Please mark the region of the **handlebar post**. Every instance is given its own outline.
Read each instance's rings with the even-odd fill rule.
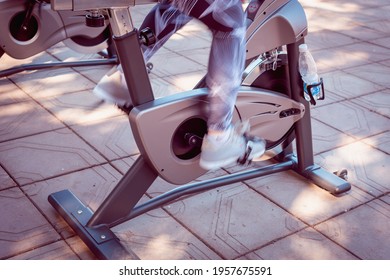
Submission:
[[[154,100],[154,97],[148,74],[146,68],[144,58],[140,46],[140,40],[138,30],[134,26],[131,19],[129,8],[110,8],[108,12],[110,23],[117,52],[120,63],[121,63],[124,75],[132,102],[133,105],[135,106]]]
[[[114,36],[120,37],[133,31],[134,27],[134,26],[128,6],[123,8],[116,8],[108,9],[108,14],[112,32]]]

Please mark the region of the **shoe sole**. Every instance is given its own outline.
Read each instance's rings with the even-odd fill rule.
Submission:
[[[201,158],[199,164],[203,169],[208,170],[215,170],[220,168],[225,167],[231,164],[236,163],[237,163],[237,159],[236,157],[232,157],[232,158],[225,159],[220,161],[206,161],[202,159]],[[253,154],[253,156],[248,160],[253,160],[254,158],[258,158],[263,155],[264,155],[265,151],[265,144],[263,148],[263,149],[257,153]]]
[[[201,159],[199,163],[199,164],[203,169],[208,170],[215,170],[229,165],[238,161],[236,157],[233,158],[231,158],[225,159],[221,161],[206,161]]]

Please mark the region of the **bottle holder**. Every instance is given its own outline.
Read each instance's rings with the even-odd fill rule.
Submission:
[[[323,80],[324,79],[320,78],[320,81],[317,83],[309,85],[307,85],[307,92],[310,97],[310,102],[312,105],[316,105],[316,99],[319,100],[324,100],[325,98],[325,93]],[[320,86],[320,91],[318,95],[318,98],[314,98],[312,91],[313,87],[314,88],[318,86]]]

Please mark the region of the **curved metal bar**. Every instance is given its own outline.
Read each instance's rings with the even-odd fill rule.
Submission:
[[[14,67],[0,71],[0,78],[9,76],[18,73],[25,71],[33,70],[52,69],[71,67],[93,66],[104,65],[117,64],[119,63],[117,58],[106,58],[108,59],[85,60],[81,61],[67,62],[60,62],[40,63],[36,63],[26,64]]]
[[[130,214],[129,214],[109,225],[111,227],[118,225],[126,221],[134,218],[151,210],[155,209],[184,196],[198,193],[210,190],[219,187],[239,182],[272,174],[283,171],[291,170],[295,163],[295,159],[290,159],[280,163],[273,164],[247,171],[231,174],[225,176],[214,178],[209,180],[181,186],[156,197],[138,206],[134,207]]]

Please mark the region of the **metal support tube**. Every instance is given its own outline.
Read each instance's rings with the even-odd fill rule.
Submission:
[[[134,218],[151,210],[155,209],[184,196],[198,193],[210,190],[219,187],[239,182],[272,174],[292,169],[295,163],[295,159],[289,159],[287,161],[258,168],[251,170],[228,175],[208,180],[203,182],[199,182],[182,186],[174,189],[152,199],[147,202],[135,207],[130,214],[125,216],[114,223],[110,224],[111,227],[118,225],[126,221]]]
[[[67,62],[61,62],[39,63],[34,63],[17,66],[7,69],[0,71],[0,78],[9,76],[25,71],[37,70],[50,69],[54,69],[72,67],[78,67],[108,65],[113,65],[118,64],[118,58],[106,58],[108,59],[85,60],[81,61]]]
[[[92,227],[102,225],[109,225],[114,223],[130,213],[135,205],[136,205],[156,178],[157,176],[156,172],[145,162],[142,156],[141,155],[131,167],[129,171],[125,174],[114,189],[104,201],[91,218],[87,224],[88,227]]]
[[[314,164],[313,151],[312,136],[311,121],[310,108],[310,104],[304,99],[302,95],[303,89],[303,84],[300,77],[298,69],[298,54],[299,56],[298,48],[299,44],[304,43],[303,38],[301,41],[291,44],[287,46],[288,54],[289,66],[289,70],[291,93],[293,99],[305,105],[305,113],[302,119],[299,120],[295,125],[296,146],[297,148],[298,165],[297,167],[299,172],[304,172],[306,169]]]
[[[346,181],[314,164],[312,134],[310,108],[310,104],[302,97],[303,87],[303,83],[299,74],[298,67],[298,54],[299,56],[298,46],[304,42],[304,39],[303,39],[295,43],[287,46],[289,63],[289,70],[292,98],[297,101],[302,102],[305,106],[305,113],[302,119],[299,120],[295,125],[296,144],[297,152],[297,164],[295,167],[295,171],[300,174],[311,180],[318,186],[326,190],[335,195],[339,195],[348,191],[351,189],[351,185]]]

